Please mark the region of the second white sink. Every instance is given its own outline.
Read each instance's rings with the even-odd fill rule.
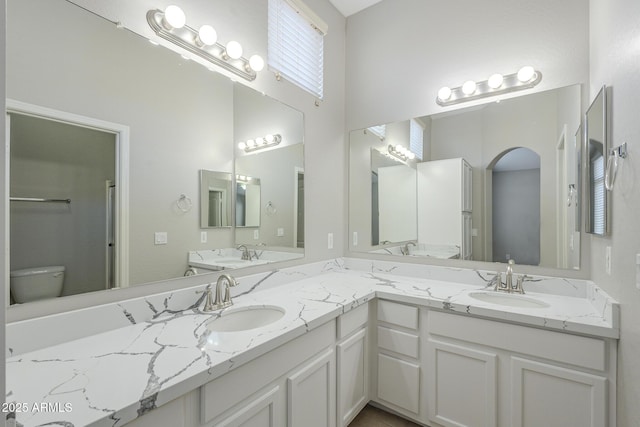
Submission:
[[[550,306],[546,302],[530,297],[518,294],[505,294],[494,292],[470,292],[469,296],[480,301],[487,302],[493,304],[512,307],[529,308],[547,308]]]
[[[229,310],[224,312],[220,317],[215,319],[207,324],[207,330],[214,332],[233,332],[250,330],[266,326],[277,321],[283,317],[286,311],[283,308],[275,306],[248,306]]]

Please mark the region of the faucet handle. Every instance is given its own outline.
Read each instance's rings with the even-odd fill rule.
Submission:
[[[525,276],[527,275],[525,274],[518,276],[516,282],[516,286],[514,290],[515,294],[516,293],[524,294],[523,284],[524,280],[529,276]]]
[[[214,304],[212,292],[212,285],[211,283],[206,286],[204,290],[198,291],[196,291],[197,294],[204,293],[205,295],[205,303],[203,309],[204,312],[209,312],[214,310]]]

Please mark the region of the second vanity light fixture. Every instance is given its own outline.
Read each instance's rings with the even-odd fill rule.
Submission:
[[[529,66],[524,66],[516,73],[506,75],[498,74],[494,74],[485,81],[477,82],[471,80],[467,81],[461,86],[453,88],[447,87],[442,87],[438,92],[436,99],[437,104],[443,106],[447,106],[483,98],[531,88],[537,85],[542,80],[542,73]]]
[[[283,140],[280,134],[276,134],[272,135],[270,134],[263,137],[258,137],[247,141],[243,141],[238,143],[238,148],[248,153],[251,152],[276,146]]]
[[[403,146],[399,144],[395,146],[389,144],[387,150],[389,154],[393,157],[402,161],[412,160],[416,158],[415,154],[408,149]]]
[[[229,41],[225,46],[217,41],[217,34],[214,28],[209,25],[203,25],[197,30],[186,25],[186,15],[179,6],[171,5],[164,10],[148,10],[147,15],[147,21],[149,25],[157,35],[208,61],[250,81],[256,79],[256,73],[264,68],[264,60],[258,55],[254,55],[247,59],[243,57],[243,47],[236,41]]]

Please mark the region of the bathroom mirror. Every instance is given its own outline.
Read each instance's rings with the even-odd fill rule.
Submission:
[[[261,190],[260,179],[243,175],[236,175],[236,181],[235,206],[236,212],[235,216],[236,220],[235,223],[236,227],[260,227],[261,207]]]
[[[371,218],[372,224],[371,233],[373,246],[382,243],[396,243],[417,239],[416,196],[416,169],[408,165],[397,161],[387,154],[383,154],[379,149],[371,148]]]
[[[586,203],[585,230],[588,233],[602,236],[608,234],[607,191],[605,187],[605,182],[606,153],[608,153],[606,87],[603,86],[588,109],[585,116],[585,146],[584,150],[585,160]]]
[[[304,130],[302,113],[267,97],[256,98],[253,91],[241,85],[234,85],[234,134],[237,143],[235,147],[235,170],[239,197],[236,201],[236,219],[241,226],[235,228],[235,240],[237,244],[265,247],[274,252],[278,252],[273,256],[289,258],[302,256],[304,245],[304,149],[303,141]],[[256,144],[251,148],[246,148],[245,141],[253,140]],[[244,210],[244,218],[239,217],[239,208]],[[267,140],[274,140],[274,144],[269,144]]]
[[[421,191],[420,179],[412,200],[396,204],[405,213],[410,212],[413,218],[417,218],[417,233],[387,239],[375,237],[376,230],[381,231],[375,224],[375,193],[378,186],[372,173],[372,165],[381,153],[387,153],[389,145],[401,144],[408,148],[409,140],[391,140],[389,135],[380,136],[379,127],[357,130],[350,132],[349,195],[350,251],[393,255],[449,259],[460,258],[479,261],[504,262],[513,258],[517,263],[556,268],[578,269],[580,257],[580,232],[575,230],[579,199],[568,205],[568,197],[578,198],[578,157],[574,131],[580,124],[580,84],[434,115],[416,118],[423,126],[423,159],[404,161],[406,169],[418,167],[419,176],[422,164],[439,162],[449,159],[461,159],[470,166],[471,174],[465,177],[465,167],[452,175],[468,192],[461,192],[459,197],[470,201],[468,208],[459,202],[455,212],[438,212],[445,217],[460,217],[455,232],[460,236],[431,240],[424,231],[431,225],[420,212],[420,206],[443,206],[453,190],[437,195],[428,186],[442,186],[425,180]],[[378,200],[378,213],[388,209]],[[456,246],[470,246],[462,255]],[[528,233],[519,240],[516,236],[526,229]],[[519,153],[533,153],[531,160]],[[450,166],[459,168],[460,160]],[[409,188],[398,183],[395,188]],[[416,222],[407,218],[403,224]],[[509,231],[505,228],[511,224],[514,228]],[[520,213],[515,208],[526,209]]]
[[[233,176],[237,141],[276,132],[259,125],[257,118],[262,117],[274,128],[296,128],[296,142],[302,146],[304,125],[302,113],[160,46],[153,45],[146,39],[65,0],[8,0],[7,5],[7,29],[6,64],[7,98],[43,110],[59,113],[73,121],[93,123],[75,123],[75,127],[109,128],[111,161],[116,174],[112,180],[115,214],[120,216],[113,226],[117,240],[113,242],[90,240],[65,242],[76,247],[101,248],[95,256],[83,251],[81,256],[58,248],[67,237],[54,233],[21,240],[25,242],[38,240],[37,249],[20,248],[20,254],[47,254],[45,259],[20,255],[11,248],[11,270],[48,265],[63,265],[66,269],[63,296],[79,293],[154,282],[183,276],[189,267],[188,256],[191,251],[233,249],[239,244],[232,224],[233,216],[226,210],[227,225],[203,225],[202,198],[199,171],[214,171]],[[108,199],[107,178],[101,179],[100,193],[87,200],[72,197],[71,204],[14,204],[12,209],[37,210],[43,222],[68,217],[82,206],[100,206],[100,215],[90,216],[95,223],[89,228],[103,238],[108,225],[104,216]],[[53,188],[53,179],[40,179],[29,194],[16,182],[11,183],[11,197],[70,198],[64,188]],[[75,177],[77,185],[87,184],[87,165],[72,170],[69,158],[52,146],[54,138],[39,141],[59,159],[55,171],[60,176]],[[285,236],[292,237],[290,231],[294,227],[293,206],[278,205],[278,228],[287,230]],[[89,262],[88,258],[106,260],[105,246],[114,249],[116,281],[109,285],[107,267]],[[278,170],[290,167],[276,156],[270,159],[269,169]],[[225,224],[225,211],[221,209],[213,221],[206,224]],[[42,33],[55,42],[42,49]],[[248,244],[270,243],[265,239],[254,240],[252,232]],[[232,207],[234,189],[232,185],[226,197]],[[268,175],[249,173],[267,183]],[[305,255],[302,246],[297,246],[296,258]],[[128,170],[127,183],[117,174]],[[39,230],[25,223],[23,230]],[[79,272],[100,273],[100,278]],[[73,254],[63,259],[58,256],[65,253]],[[291,210],[286,218],[279,213]],[[64,229],[51,225],[51,231]],[[78,231],[80,238],[89,234]],[[124,210],[123,199],[129,204]]]
[[[233,195],[232,188],[232,173],[227,173],[214,171],[200,170],[200,208],[201,228],[207,228],[230,227],[232,224],[232,207],[231,203]]]

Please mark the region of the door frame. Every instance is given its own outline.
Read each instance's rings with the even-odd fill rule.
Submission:
[[[19,114],[100,131],[113,134],[115,138],[116,150],[116,186],[115,233],[116,237],[115,264],[116,287],[129,287],[129,150],[130,130],[128,126],[81,115],[23,102],[7,98],[6,105],[7,122],[10,123],[9,113]],[[8,154],[5,161],[6,172],[8,176],[10,157]],[[5,204],[5,213],[9,218],[9,205]]]

